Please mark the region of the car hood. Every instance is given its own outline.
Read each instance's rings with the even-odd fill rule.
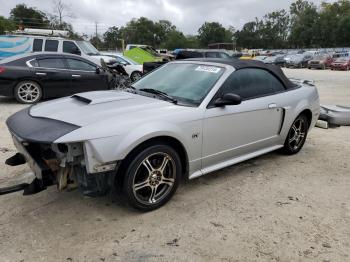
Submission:
[[[52,119],[83,127],[91,125],[98,125],[103,122],[116,121],[122,123],[141,120],[143,121],[149,118],[160,117],[166,119],[168,115],[178,113],[182,111],[190,110],[192,107],[179,106],[172,103],[154,98],[144,96],[127,92],[113,91],[97,91],[93,92],[81,93],[72,96],[38,104],[30,108],[30,115],[36,117]]]
[[[90,55],[89,60],[92,61],[98,65],[101,66],[101,59],[102,59],[108,64],[115,60],[116,60],[116,59],[109,56],[103,55],[93,55],[95,56],[91,56]]]

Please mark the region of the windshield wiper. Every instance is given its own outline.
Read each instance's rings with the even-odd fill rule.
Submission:
[[[127,92],[136,93],[136,90],[135,92],[136,88],[134,86],[130,85],[124,90]]]
[[[155,89],[149,88],[143,88],[138,90],[149,93],[158,95],[160,97],[165,98],[165,99],[174,103],[177,104],[178,101],[171,96],[166,93]]]

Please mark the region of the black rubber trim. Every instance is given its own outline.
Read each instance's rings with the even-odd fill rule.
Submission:
[[[7,119],[6,123],[11,133],[24,140],[25,141],[32,142],[51,143],[63,136],[81,127],[79,126],[67,123],[62,121],[46,118],[38,117],[34,117],[29,114],[31,108],[26,108],[14,114]]]
[[[280,109],[282,110],[282,115],[281,124],[279,129],[278,134],[281,134],[281,132],[285,122],[286,110],[285,108]]]
[[[287,78],[280,67],[275,65],[267,64],[264,63],[260,61],[252,60],[227,59],[209,58],[195,58],[191,59],[186,59],[183,61],[191,61],[208,62],[224,64],[232,66],[237,70],[245,68],[253,68],[264,69],[268,71],[272,74],[277,78],[279,79],[286,89],[291,89],[295,88],[296,85]]]

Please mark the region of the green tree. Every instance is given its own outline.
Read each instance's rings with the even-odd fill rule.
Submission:
[[[329,46],[327,47],[344,46],[348,46],[350,42],[349,41],[350,28],[349,24],[350,10],[350,1],[346,0],[342,0],[332,3],[322,3],[320,12],[319,31],[320,33],[318,34],[320,45],[324,47]]]
[[[350,44],[350,14],[346,14],[348,15],[342,17],[339,22],[338,26],[338,30],[337,45],[343,47],[348,47]]]
[[[269,13],[265,15],[262,21],[259,21],[258,33],[262,41],[263,47],[272,49],[277,48],[287,47],[287,40],[289,29],[289,22],[290,22],[288,13],[284,10],[280,10]]]
[[[123,27],[121,27],[120,31],[123,38],[125,39],[126,43],[141,44],[145,44],[155,46],[161,41],[157,38],[160,37],[156,34],[155,25],[153,21],[148,19],[144,17],[142,17],[138,19],[133,19],[129,22]]]
[[[301,48],[308,47],[316,47],[320,45],[318,40],[319,34],[319,25],[320,19],[318,11],[317,13],[317,8],[314,4],[307,1],[301,0],[297,0],[296,2],[292,3],[290,8],[291,20],[291,25],[289,41],[293,47]]]
[[[158,42],[156,44],[157,46],[161,46],[168,38],[169,36],[167,35],[176,31],[176,28],[170,21],[166,20],[159,20],[159,21],[154,23],[154,25],[155,31],[154,31],[156,38]]]
[[[7,31],[12,31],[16,29],[16,27],[14,23],[10,20],[5,18],[2,16],[0,16],[0,34],[4,34]]]
[[[164,45],[161,46],[170,50],[173,50],[177,48],[184,48],[188,47],[188,43],[187,39],[182,32],[175,30],[173,30],[168,33],[167,34],[166,40],[164,44]]]
[[[220,23],[214,22],[206,22],[199,28],[198,33],[198,38],[200,42],[203,47],[207,47],[209,45],[208,44],[221,42],[225,42],[226,40],[226,30]]]
[[[200,48],[201,46],[201,44],[197,36],[193,35],[188,35],[186,36],[187,42],[187,46],[185,47],[195,49],[197,48]]]
[[[114,26],[112,27],[110,27],[103,35],[103,40],[105,48],[109,50],[114,50],[118,48],[116,47],[121,47],[121,35],[118,27]]]
[[[102,47],[103,49],[104,44],[102,40],[101,40],[99,36],[93,36],[90,40],[91,44],[94,45],[99,51]]]
[[[236,37],[237,46],[243,48],[248,48],[250,49],[257,48],[261,47],[261,43],[259,43],[259,35],[258,31],[259,25],[259,21],[253,21],[246,23],[240,31],[237,31],[235,35]]]
[[[229,28],[227,29],[225,29],[225,41],[223,42],[227,42],[230,43],[234,41],[235,40],[235,36],[236,30],[233,26],[229,26]]]
[[[127,43],[140,44],[145,44],[150,45],[157,48],[162,46],[162,47],[166,46],[165,42],[166,43],[170,37],[174,36],[178,32],[176,28],[170,21],[166,20],[160,20],[156,22],[144,17],[140,17],[139,19],[133,19],[127,23],[124,27],[121,27],[119,31],[120,35]]]
[[[50,23],[45,13],[41,11],[31,7],[28,7],[24,4],[18,4],[11,10],[10,14],[10,18],[16,25],[20,25],[21,24],[26,27],[37,28],[49,28]]]

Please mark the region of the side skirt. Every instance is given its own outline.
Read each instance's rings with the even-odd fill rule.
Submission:
[[[270,147],[266,148],[247,154],[228,160],[211,166],[205,168],[201,170],[197,171],[193,173],[189,176],[189,179],[193,179],[201,176],[221,169],[230,166],[258,156],[274,151],[283,147],[283,145],[277,145]]]

